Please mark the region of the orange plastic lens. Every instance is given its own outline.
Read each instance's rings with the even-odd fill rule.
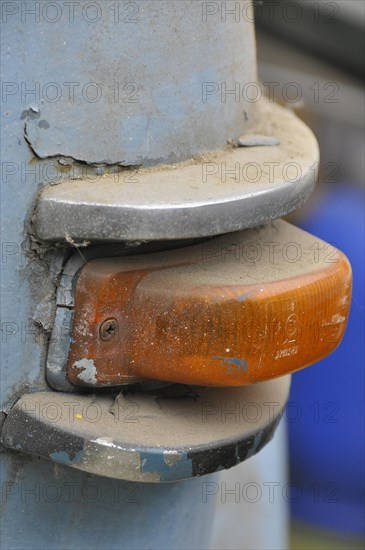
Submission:
[[[102,386],[118,385],[148,379],[212,386],[228,386],[245,385],[290,373],[317,361],[332,351],[341,340],[347,320],[351,291],[351,269],[345,256],[331,246],[280,220],[266,227],[222,236],[192,247],[140,256],[94,260],[85,265],[76,284],[72,339],[67,366],[68,379],[75,385]]]

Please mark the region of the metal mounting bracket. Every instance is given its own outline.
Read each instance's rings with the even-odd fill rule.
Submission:
[[[85,240],[96,242],[135,240],[182,239],[217,235],[263,224],[283,216],[303,205],[311,194],[315,183],[319,154],[316,140],[311,131],[292,112],[265,100],[257,104],[248,146],[227,146],[226,150],[212,152],[181,164],[160,166],[104,176],[99,181],[71,180],[47,187],[42,191],[34,215],[34,228],[38,237],[45,241]],[[256,141],[267,144],[256,146],[252,134],[276,139]]]
[[[208,388],[181,386],[171,386],[157,391],[131,394],[121,394],[73,395],[55,392],[46,392],[24,395],[15,405],[8,415],[3,427],[2,440],[3,445],[15,450],[29,453],[91,473],[116,479],[144,482],[163,482],[176,481],[207,474],[234,466],[254,455],[270,441],[278,424],[288,395],[290,380],[290,376],[242,388]]]

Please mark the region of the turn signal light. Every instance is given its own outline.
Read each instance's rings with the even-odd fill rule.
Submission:
[[[345,256],[332,246],[279,219],[268,226],[234,233],[209,240],[201,244],[160,253],[119,258],[97,259],[85,264],[76,283],[72,335],[66,370],[69,381],[74,385],[99,387],[127,384],[143,380],[158,380],[208,386],[231,386],[246,385],[284,375],[314,363],[331,352],[340,343],[346,324],[351,296],[351,269]]]

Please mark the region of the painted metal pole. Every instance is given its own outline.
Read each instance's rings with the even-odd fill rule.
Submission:
[[[2,409],[6,414],[21,394],[48,390],[44,372],[58,272],[53,267],[63,263],[68,253],[64,247],[41,246],[32,233],[32,218],[37,195],[42,187],[64,178],[88,177],[94,180],[106,173],[121,173],[124,167],[144,166],[181,161],[209,150],[225,148],[227,140],[239,138],[254,110],[255,102],[246,99],[247,86],[256,80],[255,50],[252,19],[245,17],[247,2],[236,2],[233,16],[217,2],[161,1],[125,2],[114,1],[96,2],[2,2],[2,227],[2,349],[1,382]],[[3,546],[10,549],[109,548],[209,548],[215,500],[203,501],[201,480],[152,485],[110,480],[3,449],[1,462]],[[46,414],[50,418],[58,412],[50,407]]]

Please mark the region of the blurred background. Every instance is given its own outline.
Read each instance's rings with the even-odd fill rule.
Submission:
[[[364,549],[364,391],[364,126],[364,2],[360,0],[323,1],[318,2],[277,0],[255,0],[255,8],[259,78],[268,96],[292,109],[311,127],[318,139],[321,153],[317,188],[309,203],[290,218],[292,222],[342,250],[350,260],[353,271],[353,295],[348,326],[343,342],[334,353],[319,363],[294,375],[289,403],[295,413],[295,422],[288,421],[290,479],[292,490],[290,509],[291,518],[290,549]]]

